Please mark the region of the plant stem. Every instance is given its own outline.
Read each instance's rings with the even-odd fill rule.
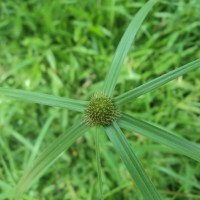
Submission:
[[[103,200],[103,196],[102,181],[101,166],[100,154],[99,141],[99,128],[97,125],[96,130],[96,136],[95,140],[96,139],[95,143],[96,147],[96,155],[97,167],[98,179],[99,183],[100,195],[100,200]]]

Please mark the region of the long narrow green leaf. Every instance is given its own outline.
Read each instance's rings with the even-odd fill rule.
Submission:
[[[123,133],[116,122],[114,122],[111,126],[105,127],[105,130],[109,138],[113,144],[117,152],[118,152],[130,173],[132,177],[135,181],[142,193],[146,200],[160,200],[161,198],[159,194],[157,192],[155,188],[145,172],[142,165],[141,164],[134,153],[130,145],[126,139]]]
[[[189,157],[199,162],[200,162],[200,146],[185,139],[170,133],[153,125],[138,119],[134,118],[131,116],[124,114],[123,114],[121,119],[118,122],[120,127],[132,131],[134,131],[152,139],[153,140],[159,143],[166,145],[172,149]]]
[[[59,97],[51,95],[35,92],[26,91],[17,89],[5,88],[1,88],[0,86],[0,94],[2,94],[11,97],[26,101],[31,102],[42,104],[44,105],[55,106],[77,111],[82,112],[84,111],[86,104],[87,106],[87,101],[76,100],[62,97]]]
[[[82,122],[78,122],[68,130],[66,134],[62,135],[58,138],[49,146],[47,148],[28,168],[24,173],[22,177],[16,187],[15,194],[15,198],[16,200],[20,200],[21,198],[22,193],[30,187],[36,179],[40,177],[45,170],[57,159],[61,153],[71,146],[81,135],[89,129],[89,128],[86,124]]]
[[[115,87],[123,62],[129,50],[134,39],[136,34],[145,18],[154,4],[155,2],[155,0],[151,0],[145,4],[138,12],[135,16],[126,30],[118,46],[113,59],[112,63],[105,80],[103,90],[104,93],[109,96],[112,96],[113,91]]]
[[[163,75],[148,82],[140,86],[125,93],[115,98],[115,101],[117,105],[121,105],[133,100],[134,99],[150,91],[155,89],[180,76],[186,73],[195,69],[200,68],[200,59],[198,59],[181,67],[171,71]]]

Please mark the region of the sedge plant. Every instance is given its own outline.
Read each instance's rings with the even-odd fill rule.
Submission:
[[[80,120],[75,122],[73,126],[66,131],[66,134],[60,136],[47,147],[32,163],[23,174],[15,189],[15,194],[14,199],[20,200],[22,195],[33,183],[37,179],[52,165],[62,152],[69,148],[75,141],[91,128],[96,126],[96,140],[98,171],[100,182],[100,191],[102,192],[101,172],[100,168],[99,141],[99,128],[102,127],[113,145],[142,194],[145,200],[160,200],[162,198],[147,175],[142,165],[135,154],[133,149],[122,132],[122,128],[127,130],[136,132],[157,142],[166,145],[177,152],[185,155],[192,159],[200,162],[200,147],[196,144],[189,141],[181,137],[175,135],[152,124],[127,114],[119,108],[124,105],[147,93],[190,71],[194,70],[200,67],[200,58],[194,61],[184,65],[154,79],[142,85],[124,93],[118,96],[113,96],[113,94],[116,84],[123,62],[140,27],[145,18],[155,3],[155,0],[150,0],[140,9],[131,22],[125,32],[118,46],[106,77],[104,83],[102,90],[95,93],[89,101],[77,100],[40,93],[21,90],[8,88],[0,88],[0,94],[26,101],[50,106],[54,106],[79,112],[81,115]]]

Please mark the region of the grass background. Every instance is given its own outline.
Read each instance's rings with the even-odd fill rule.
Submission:
[[[41,1],[35,0],[17,1],[8,0],[0,3],[0,86],[41,92],[78,99],[88,100],[94,92],[101,90],[102,85],[118,43],[129,22],[145,1],[141,0],[110,0],[98,1],[90,0],[86,1],[74,0]],[[185,0],[167,1],[163,0],[153,8],[140,30],[125,62],[115,90],[115,95],[120,94],[160,75],[200,57],[200,17],[199,12],[200,6],[198,0]],[[9,199],[13,188],[31,159],[38,155],[42,150],[58,136],[66,133],[67,128],[75,122],[78,116],[76,112],[69,111],[62,109],[28,103],[0,96],[0,200]],[[192,141],[199,143],[200,125],[200,70],[196,70],[171,82],[164,86],[141,97],[122,108],[140,119],[151,121]],[[96,164],[94,139],[95,129],[81,138],[49,168],[45,175],[24,195],[24,200],[71,200],[98,199],[99,193]],[[124,132],[152,180],[161,194],[167,199],[180,200],[200,200],[200,164],[144,137],[132,132]],[[101,136],[101,150],[103,177],[103,187],[105,198],[109,200],[134,199],[138,200],[143,199],[122,162],[103,132]],[[42,138],[38,144],[38,136]],[[39,149],[34,148],[39,144]]]

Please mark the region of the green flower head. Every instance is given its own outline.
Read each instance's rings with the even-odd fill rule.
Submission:
[[[90,126],[99,125],[107,126],[111,125],[113,121],[117,120],[120,116],[120,112],[118,108],[116,108],[116,107],[112,99],[112,98],[109,97],[102,93],[96,93],[91,99],[85,111],[85,120]]]

